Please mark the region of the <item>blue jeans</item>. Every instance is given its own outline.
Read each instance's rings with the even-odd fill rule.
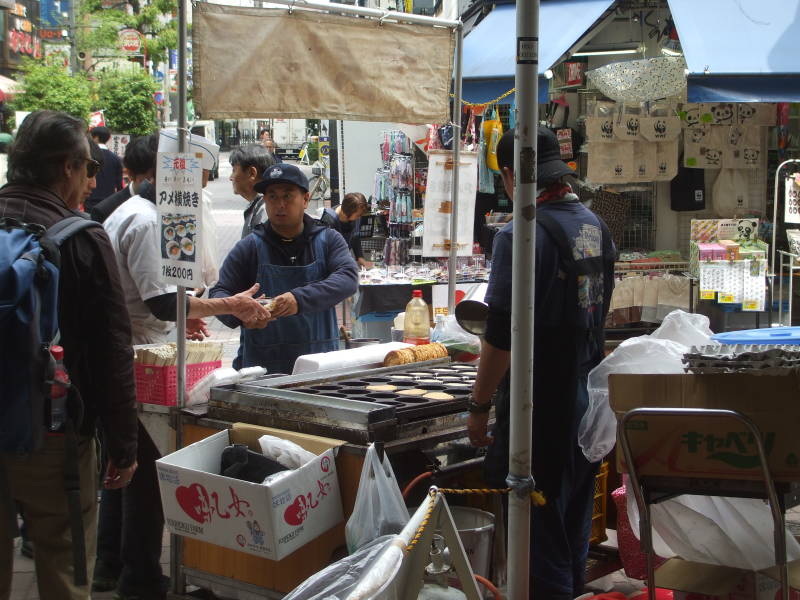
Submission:
[[[137,459],[138,467],[131,482],[127,487],[117,490],[102,489],[99,513],[97,551],[97,567],[105,574],[118,575],[117,591],[125,595],[138,595],[158,597],[163,593],[162,572],[160,563],[164,522],[155,462],[161,455],[140,420],[138,428],[138,446]]]

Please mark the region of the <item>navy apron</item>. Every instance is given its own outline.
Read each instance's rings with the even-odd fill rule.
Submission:
[[[297,357],[307,354],[326,352],[338,349],[339,343],[338,325],[334,306],[328,309],[314,313],[303,313],[277,319],[263,329],[245,329],[242,347],[242,367],[257,366],[265,367],[269,373],[284,373],[291,374]],[[275,297],[297,288],[323,280],[327,277],[325,253],[327,229],[314,237],[313,246],[313,262],[304,266],[284,266],[272,264],[269,244],[260,238],[258,245],[258,265],[257,280],[266,296]]]

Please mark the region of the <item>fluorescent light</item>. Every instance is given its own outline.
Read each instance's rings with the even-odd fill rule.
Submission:
[[[552,70],[550,69],[546,69],[543,74],[545,78],[549,80],[553,78],[554,74]]]
[[[665,47],[661,48],[661,53],[666,56],[674,57],[683,56],[682,52],[678,50],[671,49],[671,48],[670,48]]]
[[[610,55],[633,54],[639,53],[641,51],[637,48],[633,48],[629,49],[603,50],[584,50],[575,52],[572,56],[579,57],[593,56]]]

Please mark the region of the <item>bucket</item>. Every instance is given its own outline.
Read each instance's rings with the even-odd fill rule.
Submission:
[[[352,338],[354,339],[347,340],[345,344],[347,349],[357,348],[365,346],[381,344],[381,340],[377,338]]]
[[[474,573],[488,579],[490,574],[491,560],[494,532],[494,514],[475,508],[450,506],[450,511],[463,546],[468,557]]]

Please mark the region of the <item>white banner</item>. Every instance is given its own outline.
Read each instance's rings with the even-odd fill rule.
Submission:
[[[203,281],[201,244],[202,218],[202,166],[201,157],[192,154],[178,153],[158,153],[156,184],[159,221],[161,225],[160,246],[162,280],[188,287],[202,287]]]
[[[449,257],[450,247],[450,226],[452,210],[452,173],[453,165],[452,152],[444,150],[431,150],[429,157],[428,178],[425,199],[423,246],[423,257]],[[477,152],[464,152],[460,154],[459,175],[457,235],[458,256],[468,256],[472,255],[475,203],[477,188]]]
[[[785,178],[785,200],[784,223],[800,223],[800,187],[793,176]]]

